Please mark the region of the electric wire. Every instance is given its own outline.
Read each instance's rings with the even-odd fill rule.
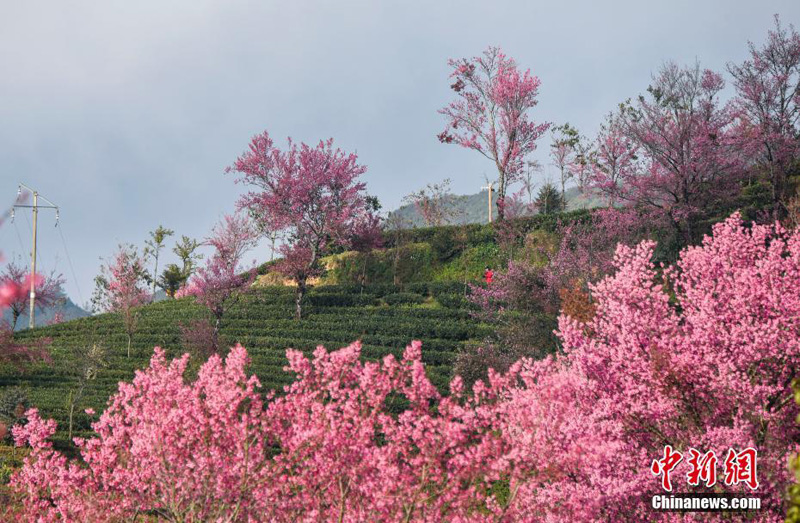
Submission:
[[[20,247],[21,251],[20,252],[20,256],[25,256],[26,251],[22,240],[21,237],[16,221],[13,222],[16,234]]]
[[[81,307],[85,304],[83,297],[77,277],[74,268],[63,232],[63,225],[59,224],[56,227],[59,232],[67,259],[76,288],[78,292],[78,296],[80,300]]]

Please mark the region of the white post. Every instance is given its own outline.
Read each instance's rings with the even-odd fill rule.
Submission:
[[[37,227],[38,205],[38,192],[34,191],[33,196],[33,235],[32,242],[31,265],[30,292],[29,315],[29,326],[32,330],[35,326],[35,302],[36,294],[35,290],[36,274],[36,261],[37,239]]]
[[[494,182],[490,182],[487,186],[481,187],[481,189],[488,189],[488,215],[489,223],[493,222],[492,209],[492,196],[493,186]]]

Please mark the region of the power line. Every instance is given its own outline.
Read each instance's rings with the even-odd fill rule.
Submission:
[[[12,223],[13,223],[17,238],[21,248],[20,255],[23,256],[27,253],[25,253],[25,248],[16,222],[12,219]]]
[[[63,226],[57,226],[58,231],[61,238],[64,249],[75,285],[77,290],[80,301],[81,306],[84,306],[84,301],[80,287],[69,252],[67,246],[64,236],[63,231]]]

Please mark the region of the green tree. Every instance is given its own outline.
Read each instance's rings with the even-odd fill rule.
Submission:
[[[191,276],[196,271],[197,262],[203,259],[203,255],[195,251],[201,244],[196,240],[184,235],[176,244],[173,251],[181,261],[181,270],[182,276],[181,285],[185,284]]]
[[[173,235],[174,231],[163,227],[162,225],[159,225],[157,229],[150,232],[150,239],[145,242],[145,248],[143,252],[145,259],[152,258],[154,261],[154,266],[152,282],[152,293],[155,294],[156,290],[158,270],[158,264],[160,252],[164,245],[166,238]]]
[[[545,182],[538,192],[535,202],[536,207],[541,214],[549,214],[561,211],[565,206],[564,200],[556,187],[550,182]]]
[[[177,291],[185,284],[187,277],[181,267],[176,264],[168,264],[158,279],[158,285],[170,298],[174,298]]]

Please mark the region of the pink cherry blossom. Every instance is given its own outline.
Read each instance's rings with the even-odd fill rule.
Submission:
[[[442,143],[455,143],[463,147],[475,150],[493,162],[498,172],[497,194],[501,202],[506,196],[508,187],[521,176],[526,159],[536,147],[536,142],[549,127],[549,123],[538,124],[530,120],[529,111],[536,106],[540,80],[528,70],[521,72],[514,60],[508,57],[498,47],[490,47],[480,56],[469,59],[452,59],[448,62],[453,71],[451,75],[455,80],[451,87],[458,98],[439,111],[447,119],[446,128],[438,137]],[[503,220],[503,209],[498,207],[499,220]]]

